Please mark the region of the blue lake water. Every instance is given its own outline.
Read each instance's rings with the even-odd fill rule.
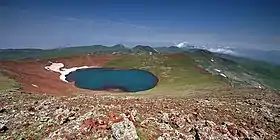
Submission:
[[[132,69],[125,70],[108,68],[90,68],[88,69],[82,69],[72,72],[66,76],[66,80],[70,82],[75,82],[75,86],[81,88],[85,89],[98,90],[103,90],[116,89],[127,92],[134,92],[147,90],[152,88],[156,86],[158,82],[158,78],[150,72],[142,70]]]

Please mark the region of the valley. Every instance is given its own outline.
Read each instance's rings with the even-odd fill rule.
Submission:
[[[147,46],[138,46],[132,49],[125,48],[121,45],[115,48],[105,47],[98,47],[74,48],[65,49],[67,53],[58,50],[46,57],[42,54],[35,58],[17,55],[13,58],[0,60],[1,73],[0,78],[1,117],[0,134],[0,139],[18,139],[22,138],[31,139],[137,139],[204,139],[208,138],[217,139],[279,139],[279,104],[280,95],[277,75],[279,67],[265,63],[215,53],[204,50],[184,50],[174,47],[166,47],[163,52]],[[80,67],[82,71],[91,68],[97,68],[123,70],[138,70],[150,72],[158,78],[158,83],[153,88],[137,92],[128,92],[114,87],[107,90],[93,90],[78,88],[74,82],[63,81],[61,77],[63,70],[75,70]],[[138,78],[132,76],[127,78],[132,81]],[[62,56],[55,56],[61,52]],[[28,53],[29,56],[35,53]],[[43,51],[39,53],[47,53]]]

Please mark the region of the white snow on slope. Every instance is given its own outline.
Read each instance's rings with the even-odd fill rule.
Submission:
[[[180,48],[187,46],[188,42],[185,41],[180,43],[176,45],[174,45]]]
[[[154,48],[152,49],[158,53],[160,52]]]
[[[215,71],[220,73],[221,71],[222,70],[216,69],[214,69]]]
[[[64,65],[63,63],[51,63],[51,65],[50,66],[46,66],[45,69],[50,71],[54,71],[55,72],[60,73],[60,74],[59,78],[63,81],[68,83],[67,79],[66,81],[66,76],[70,73],[79,69],[94,68],[98,67],[96,66],[88,66],[74,67],[67,69],[68,68],[64,68],[63,69]]]

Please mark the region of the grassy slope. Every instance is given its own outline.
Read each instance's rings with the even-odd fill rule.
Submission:
[[[191,59],[186,56],[184,57],[172,58],[161,55],[155,55],[151,56],[147,55],[127,55],[120,58],[121,59],[114,60],[108,63],[105,67],[122,68],[137,68],[150,71],[156,75],[160,80],[157,86],[153,89],[148,92],[153,92],[170,93],[172,90],[172,94],[178,92],[182,92],[188,90],[198,90],[215,89],[216,87],[220,87],[226,84],[225,80],[219,77],[208,74],[203,73],[196,69],[195,63]]]
[[[257,78],[260,83],[262,83],[262,84],[277,90],[280,90],[280,66],[272,64],[266,62],[253,60],[245,58],[237,57],[227,55],[223,55],[221,56],[236,62],[246,71],[252,75],[256,78]]]
[[[241,66],[251,72],[253,75],[259,79],[260,79],[260,82],[264,84],[277,90],[280,90],[280,66],[277,66],[263,62],[263,63],[258,62],[254,61],[249,61],[248,59],[248,61],[240,63]]]
[[[93,46],[83,46],[67,48],[59,49],[46,50],[34,49],[26,49],[12,50],[14,49],[6,50],[0,50],[0,60],[16,60],[28,58],[35,58],[44,59],[60,57],[72,56],[85,54],[90,53],[103,51],[104,52],[113,52],[117,50],[127,52],[128,50],[124,48],[116,46],[117,47],[107,47],[100,45],[95,45]],[[275,89],[280,90],[280,66],[276,66],[263,62],[230,56],[225,57],[238,63],[243,69],[238,68],[236,64],[231,65],[226,63],[218,64],[216,65],[227,66],[229,70],[234,72],[239,73],[247,72],[258,80],[258,82],[264,85],[271,87]],[[209,67],[209,61],[212,55],[210,54],[205,56],[201,56],[201,54],[197,55],[197,53],[188,53],[193,59],[204,60],[200,64],[205,67]],[[164,48],[167,52],[171,52],[175,53],[175,52],[179,51],[177,47],[172,49],[168,48]],[[128,65],[128,69],[129,68],[134,65]],[[193,79],[195,83],[196,79]],[[174,63],[179,63],[177,62],[171,62]],[[155,70],[154,68],[150,70]],[[158,49],[161,50],[163,49]],[[132,60],[135,61],[137,60]]]
[[[6,90],[14,88],[18,88],[19,86],[17,82],[11,79],[10,79],[2,74],[3,70],[0,69],[0,91]]]

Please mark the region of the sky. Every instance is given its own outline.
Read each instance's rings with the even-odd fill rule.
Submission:
[[[140,44],[154,46],[152,47],[169,46],[186,41],[193,45],[208,46],[223,46],[233,48],[239,48],[267,50],[280,50],[280,0],[0,0],[0,48],[42,48],[44,49],[82,45],[91,45],[95,44],[112,45],[120,43],[130,47]]]

